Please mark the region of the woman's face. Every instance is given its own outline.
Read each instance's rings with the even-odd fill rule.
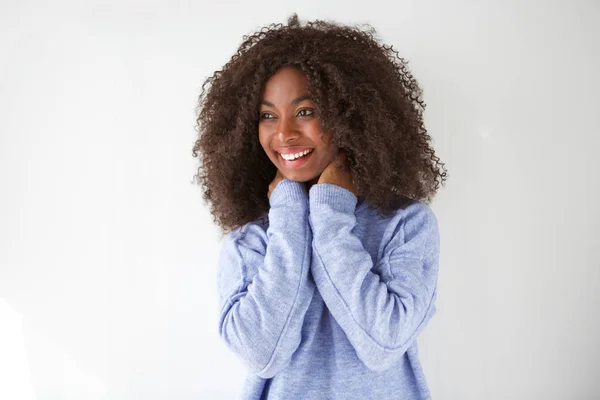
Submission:
[[[292,67],[284,67],[276,71],[266,83],[262,94],[259,112],[259,140],[265,152],[284,177],[288,179],[301,182],[316,181],[325,168],[334,158],[337,148],[332,142],[332,134],[323,132],[315,114],[315,107],[308,95],[308,87],[306,78],[300,71]],[[301,156],[307,149],[310,153],[294,160],[288,160],[300,152]]]

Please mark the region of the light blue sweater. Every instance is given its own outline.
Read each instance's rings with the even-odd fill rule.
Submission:
[[[361,201],[351,192],[334,184],[314,184],[307,193],[303,183],[283,179],[271,192],[268,219],[251,222],[227,234],[221,244],[217,283],[220,296],[219,334],[249,370],[241,396],[243,400],[376,399],[431,399],[430,394],[418,356],[416,339],[436,310],[435,305],[439,259],[439,236],[437,219],[427,204],[416,201],[387,218],[378,215],[376,209]]]

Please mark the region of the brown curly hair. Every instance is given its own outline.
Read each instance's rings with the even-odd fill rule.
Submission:
[[[260,98],[265,82],[282,66],[295,66],[307,77],[309,94],[317,110],[316,117],[324,130],[333,132],[333,143],[346,151],[348,166],[361,197],[385,216],[414,199],[430,203],[440,184],[445,185],[447,172],[432,148],[431,141],[423,122],[424,103],[421,98],[422,90],[407,67],[408,62],[392,47],[380,43],[375,29],[366,23],[363,27],[342,25],[329,21],[317,20],[300,25],[297,14],[292,14],[287,25],[271,24],[250,35],[244,35],[242,43],[227,64],[204,82],[199,98],[197,124],[198,137],[192,151],[194,157],[201,155],[196,181],[203,187],[203,198],[208,203],[215,222],[226,232],[264,216],[269,210],[268,188],[277,171],[259,142],[258,130]]]

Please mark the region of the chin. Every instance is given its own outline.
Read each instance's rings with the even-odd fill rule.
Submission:
[[[285,178],[293,181],[306,183],[310,182],[314,180],[316,184],[316,180],[319,178],[320,174],[316,174],[316,175],[312,174],[307,177],[298,176],[297,174],[286,174],[282,172],[282,174]]]
[[[308,179],[296,176],[292,176],[284,175],[286,179],[287,179],[298,182],[306,182],[310,180],[311,179]]]

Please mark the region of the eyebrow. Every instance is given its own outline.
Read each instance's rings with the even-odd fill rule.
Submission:
[[[304,95],[299,97],[298,97],[290,102],[292,104],[297,104],[305,100],[310,100],[310,96],[308,95]],[[266,100],[263,100],[262,99],[261,104],[271,107],[275,107],[273,103]]]

